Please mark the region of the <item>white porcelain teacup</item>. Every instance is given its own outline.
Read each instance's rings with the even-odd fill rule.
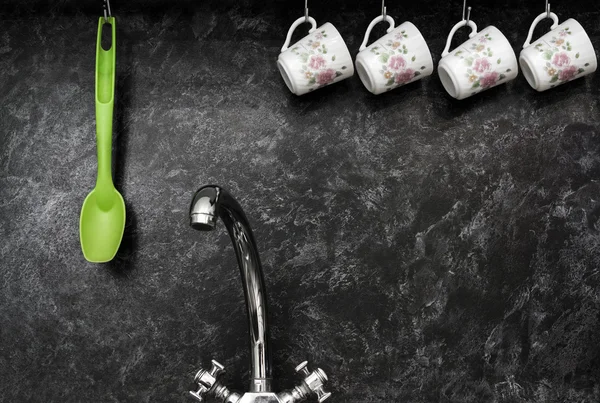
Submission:
[[[430,51],[422,35],[415,25],[410,22],[406,22],[395,28],[394,20],[389,16],[382,15],[375,18],[368,27],[356,58],[356,69],[361,80],[367,89],[374,94],[379,94],[420,79],[432,74],[434,66]],[[390,25],[386,34],[367,47],[367,43],[372,29],[378,22],[387,21]]]
[[[301,17],[296,20],[290,28],[278,59],[277,64],[284,81],[291,92],[297,95],[302,95],[317,89],[350,77],[355,73],[350,53],[338,30],[330,23],[324,23],[319,29],[313,17]],[[308,21],[312,25],[308,35],[293,45],[289,46],[293,32],[301,24]]]
[[[519,58],[520,64],[524,75],[529,84],[537,91],[544,91],[572,80],[593,73],[597,68],[597,58],[591,40],[581,25],[575,19],[569,19],[559,25],[557,16],[553,13],[543,12],[533,21]],[[545,18],[553,19],[553,24],[550,31],[533,43],[530,43],[536,25]]]
[[[476,24],[472,21],[462,20],[453,27],[450,33],[438,67],[438,73],[443,86],[450,95],[457,99],[464,99],[480,92],[512,80],[518,75],[518,68],[517,59],[510,43],[498,28],[490,25],[478,33]],[[467,41],[460,45],[453,52],[449,50],[454,33],[460,28],[468,25],[472,30]]]

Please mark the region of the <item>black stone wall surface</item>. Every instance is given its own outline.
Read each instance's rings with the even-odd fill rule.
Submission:
[[[0,14],[0,402],[183,402],[197,368],[215,358],[228,366],[227,384],[235,390],[246,390],[248,375],[247,327],[242,289],[231,244],[223,226],[209,234],[191,230],[186,213],[194,190],[211,182],[228,188],[246,209],[259,244],[269,296],[275,374],[280,390],[295,385],[294,366],[305,359],[330,374],[331,402],[600,402],[600,73],[539,94],[530,88],[523,77],[461,102],[447,96],[436,75],[377,97],[366,92],[357,76],[300,98],[289,93],[274,64],[290,23],[303,14],[303,1],[112,1],[117,22],[118,72],[114,143],[116,184],[127,202],[127,224],[121,249],[112,264],[87,264],[79,248],[78,222],[81,204],[95,182],[94,97],[95,42],[100,1],[3,1]],[[426,0],[419,2],[387,2],[388,11],[399,23],[408,19],[423,31],[437,66],[449,29],[460,19],[462,3]],[[544,9],[543,1],[473,1],[472,19],[482,28],[491,24],[501,29],[519,53],[531,21]],[[380,12],[380,2],[310,1],[310,13],[320,23],[333,22],[355,56],[368,23]],[[573,16],[587,29],[596,50],[600,50],[600,3],[575,0],[551,5],[562,20]],[[546,20],[537,31],[537,36],[551,25]],[[463,29],[454,43],[467,39]]]

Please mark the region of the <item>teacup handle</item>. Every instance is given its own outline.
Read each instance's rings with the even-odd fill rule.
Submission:
[[[298,26],[306,22],[310,22],[312,26],[310,30],[309,29],[309,34],[315,31],[317,27],[317,23],[313,17],[308,17],[308,19],[304,16],[299,18],[293,23],[288,31],[286,39],[284,44],[281,49],[281,53],[287,50],[290,44],[291,39],[294,31]]]
[[[469,26],[472,30],[470,34],[469,33],[469,38],[471,38],[477,34],[477,25],[471,20],[461,20],[452,28],[447,39],[446,45],[442,53],[442,57],[444,57],[450,53],[449,49],[454,35],[457,30],[465,26]]]
[[[395,27],[395,23],[392,17],[388,15],[380,15],[371,21],[366,31],[364,39],[359,49],[359,52],[364,50],[367,46],[367,43],[369,39],[370,34],[374,26],[380,22],[385,21],[389,23],[390,25],[386,32],[388,33],[392,31]]]
[[[536,17],[533,22],[531,26],[526,40],[523,46],[524,49],[529,46],[532,39],[533,34],[536,27],[539,22],[547,18],[553,19],[553,24],[549,30],[554,30],[558,26],[559,22],[557,15],[551,11],[550,13],[544,12]]]

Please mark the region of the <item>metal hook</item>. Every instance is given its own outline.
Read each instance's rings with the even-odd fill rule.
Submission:
[[[307,2],[308,4],[308,0],[305,0],[305,22],[308,23],[309,21],[309,12]]]
[[[108,23],[108,18],[111,17],[112,17],[109,0],[103,0],[103,7],[105,23]]]
[[[469,6],[467,9],[466,4],[466,0],[463,0],[462,20],[467,22],[465,23],[468,24],[470,20],[471,7]],[[467,11],[466,18],[465,20],[465,11]]]
[[[387,10],[385,4],[385,0],[382,0],[382,16],[384,20],[386,19],[387,15]]]
[[[550,9],[550,5],[549,0],[546,0],[546,5],[545,9],[547,10],[545,10],[547,13],[547,18],[550,18],[550,13],[551,15]]]

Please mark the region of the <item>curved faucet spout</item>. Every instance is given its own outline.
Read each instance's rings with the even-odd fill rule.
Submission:
[[[249,324],[251,363],[250,372],[250,392],[270,392],[272,388],[272,364],[270,350],[265,287],[259,255],[249,222],[240,205],[227,191],[217,186],[209,185],[201,188],[195,193],[190,208],[190,225],[195,229],[205,231],[215,229],[217,217],[221,218],[225,225],[232,241],[241,274],[246,302]]]

